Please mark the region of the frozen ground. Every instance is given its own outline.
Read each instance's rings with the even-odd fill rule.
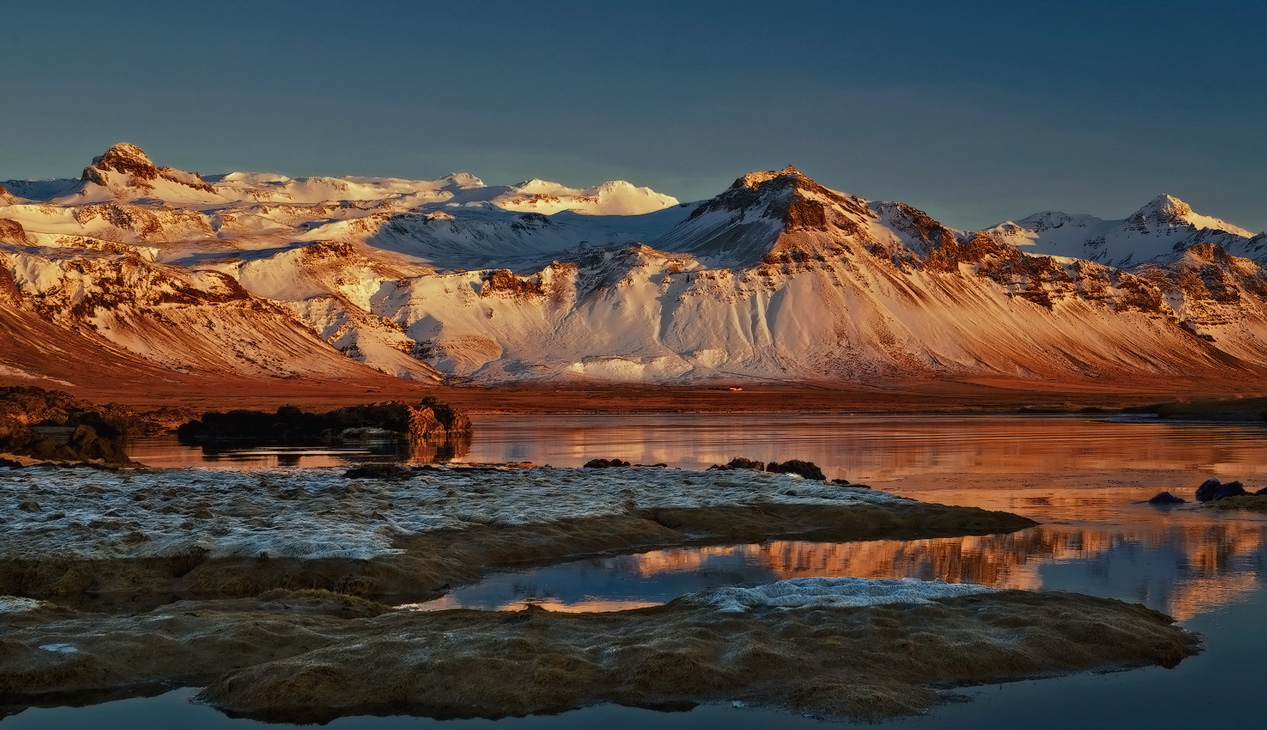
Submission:
[[[367,559],[398,554],[397,539],[432,531],[477,526],[515,526],[630,513],[643,508],[703,508],[756,503],[811,506],[901,505],[915,502],[881,492],[752,471],[692,472],[658,468],[612,469],[440,469],[419,471],[409,480],[347,479],[336,469],[298,469],[248,473],[197,469],[107,472],[84,469],[49,471],[0,469],[0,511],[7,527],[0,535],[0,559],[38,556],[95,559],[166,557],[204,549],[211,558],[270,556],[274,557]]]

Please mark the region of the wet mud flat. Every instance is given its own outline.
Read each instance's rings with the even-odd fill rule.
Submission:
[[[415,611],[389,607],[477,580],[491,569],[664,547],[745,542],[791,537],[842,541],[1012,532],[1035,524],[1015,514],[918,502],[871,490],[754,471],[692,472],[663,469],[452,468],[419,472],[406,479],[348,479],[336,470],[298,470],[250,474],[176,470],[64,473],[56,481],[0,469],[0,506],[9,528],[0,538],[0,703],[10,712],[37,705],[82,704],[183,686],[205,687],[202,698],[230,713],[284,721],[321,721],[348,714],[383,713],[494,717],[558,711],[603,702],[666,708],[723,700],[787,707],[824,716],[877,717],[918,712],[939,697],[937,688],[1082,670],[1173,664],[1198,650],[1197,640],[1164,615],[1140,606],[1073,594],[1003,591],[933,582],[808,579],[691,594],[658,607],[613,613],[559,614],[532,607],[519,612]]]

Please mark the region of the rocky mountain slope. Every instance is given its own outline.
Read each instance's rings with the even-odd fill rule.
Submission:
[[[48,376],[49,342],[74,342],[81,358],[127,360],[161,369],[251,377],[299,375],[353,380],[369,369],[411,379],[493,382],[579,378],[650,382],[745,380],[872,382],[900,378],[1016,377],[1041,379],[1240,378],[1262,374],[1267,362],[1267,238],[1195,213],[1179,200],[1162,196],[1121,222],[1047,212],[978,232],[955,231],[904,203],[870,201],[826,189],[793,169],[747,174],[713,199],[690,205],[622,181],[581,189],[535,180],[511,186],[488,186],[466,173],[425,182],[380,178],[288,178],[250,172],[207,177],[154,164],[133,145],[117,145],[93,161],[78,180],[3,182],[0,215],[0,378]]]

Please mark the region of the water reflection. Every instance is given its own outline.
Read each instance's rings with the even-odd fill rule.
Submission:
[[[1192,424],[1156,422],[1118,422],[1092,417],[875,415],[838,416],[795,414],[719,414],[479,416],[473,419],[473,439],[414,456],[415,461],[520,462],[576,467],[595,457],[620,458],[636,463],[664,463],[681,468],[704,468],[739,455],[766,461],[800,458],[818,463],[832,477],[890,485],[917,478],[923,488],[944,480],[970,480],[977,486],[1003,490],[1050,483],[1056,478],[1060,489],[1074,486],[1101,489],[1144,481],[1146,487],[1189,489],[1209,475],[1240,479],[1251,485],[1267,485],[1267,428],[1260,424]],[[181,445],[173,436],[138,440],[128,452],[134,459],[153,466],[213,466],[244,469],[279,465],[278,452],[287,450],[304,467],[337,466],[368,457],[366,449],[252,449],[216,454]]]
[[[1125,469],[1204,471],[1239,474],[1241,479],[1267,478],[1267,428],[1259,424],[1180,424],[1160,422],[1117,422],[1092,417],[875,415],[840,416],[795,414],[683,414],[595,416],[487,416],[473,419],[474,437],[467,459],[485,462],[529,461],[575,467],[594,457],[617,457],[637,463],[664,463],[685,468],[704,468],[739,455],[766,461],[795,458],[813,461],[835,476],[861,480],[887,480],[914,475],[954,475],[971,472],[979,478],[1012,473],[1057,474],[1073,470],[1112,473]]]
[[[204,467],[241,470],[282,468],[327,468],[371,461],[396,461],[425,464],[444,463],[466,456],[470,443],[469,437],[435,442],[418,442],[407,445],[391,442],[353,448],[266,446],[235,448],[220,446],[198,446],[183,444],[174,436],[158,436],[136,439],[127,445],[127,454],[134,460],[152,468],[175,468]]]
[[[829,473],[922,500],[1008,510],[1040,520],[1043,526],[1011,535],[900,542],[885,541],[832,545],[792,542],[647,553],[497,575],[428,606],[514,607],[529,599],[556,610],[606,610],[654,604],[709,586],[804,576],[915,577],[1007,587],[1073,590],[1141,602],[1185,619],[1231,600],[1256,586],[1263,559],[1263,515],[1213,515],[1193,506],[1163,510],[1136,503],[1165,488],[1191,499],[1193,488],[1208,476],[1240,479],[1253,489],[1267,482],[1267,430],[1256,424],[1124,423],[1089,417],[1011,416],[875,416],[670,414],[621,416],[500,416],[475,419],[473,440],[451,456],[471,462],[527,461],[573,467],[599,456],[697,469],[741,455],[768,461],[795,457],[815,461]],[[365,451],[259,449],[214,457],[230,468],[269,466],[337,466],[371,457]],[[208,465],[209,454],[152,441],[150,450],[134,451],[134,458],[158,466]]]
[[[619,610],[660,603],[689,592],[722,585],[750,584],[797,577],[842,576],[873,578],[912,578],[972,583],[1002,588],[1067,590],[1139,602],[1184,620],[1237,599],[1256,587],[1262,565],[1267,522],[1207,518],[1196,513],[1189,519],[1155,525],[1147,520],[1122,531],[1048,524],[1013,534],[905,541],[872,541],[840,544],[787,541],[731,546],[665,550],[577,562],[494,576],[417,608],[428,610],[447,608],[515,609],[528,602],[563,611]]]

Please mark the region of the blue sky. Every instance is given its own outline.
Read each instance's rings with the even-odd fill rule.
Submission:
[[[1267,61],[1260,37],[1267,19],[1265,3],[1061,3],[829,2],[455,3],[381,2],[370,5],[314,1],[302,3],[59,2],[6,4],[0,55],[0,178],[72,176],[113,141],[136,142],[159,163],[209,173],[246,169],[290,174],[352,174],[432,177],[462,169],[498,184],[537,176],[579,186],[618,177],[690,200],[712,196],[746,171],[795,165],[823,184],[870,198],[908,201],[952,225],[973,229],[1049,207],[1120,218],[1163,191],[1182,197],[1199,210],[1259,231],[1267,228]]]

